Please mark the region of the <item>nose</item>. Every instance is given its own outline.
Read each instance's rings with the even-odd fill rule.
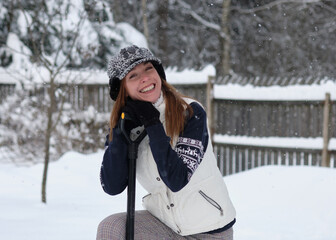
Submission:
[[[141,76],[141,83],[143,83],[149,80],[149,75],[145,73],[144,72]]]

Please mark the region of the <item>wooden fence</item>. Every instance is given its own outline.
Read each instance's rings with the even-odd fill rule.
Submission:
[[[72,108],[76,110],[81,111],[85,110],[91,105],[99,112],[110,112],[112,108],[113,102],[109,97],[109,90],[108,85],[96,84],[67,85],[63,84],[60,89],[65,92],[65,101],[71,104]],[[207,97],[205,84],[198,84],[190,85],[184,84],[186,85],[177,85],[177,90],[186,95],[194,98],[201,102],[205,106]],[[0,83],[0,103],[8,96],[14,93],[15,88],[15,84],[4,84]],[[46,93],[45,89],[38,88],[30,93],[37,96],[43,98]]]
[[[112,108],[113,103],[109,96],[109,90],[108,85],[94,84],[88,85],[62,85],[61,87],[63,91],[67,92],[65,101],[71,104],[74,109],[80,111],[86,110],[91,104],[98,112],[110,112]]]
[[[244,171],[258,167],[267,165],[304,166],[322,166],[322,149],[302,149],[294,147],[290,148],[255,146],[240,144],[228,144],[214,143],[214,151],[217,157],[218,166],[224,176]],[[330,167],[336,167],[336,150],[329,151],[330,163]]]
[[[213,114],[214,132],[218,134],[239,135],[257,137],[267,137],[271,136],[286,137],[321,137],[323,132],[323,119],[324,101],[255,101],[214,99]],[[335,114],[330,114],[330,123],[336,123],[336,102],[331,103],[331,112]],[[331,137],[336,137],[336,127],[329,125],[330,129]]]
[[[336,138],[336,101],[330,101],[330,95],[326,93],[326,99],[323,101],[290,101],[286,100],[280,101],[217,99],[207,100],[213,104],[207,105],[212,114],[210,118],[213,133],[231,136],[259,137],[267,138],[267,137],[292,138],[296,139],[301,138],[316,138],[320,137],[323,141],[323,148],[319,149],[315,147],[314,149],[300,148],[294,145],[292,147],[264,146],[253,146],[242,143],[228,143],[214,142],[214,150],[218,160],[218,165],[223,175],[227,175],[247,170],[256,167],[266,165],[295,165],[326,166],[335,167],[336,153],[336,149],[330,150],[328,148],[330,138]]]
[[[212,129],[213,133],[224,135],[255,137],[277,137],[310,138],[323,137],[323,123],[324,101],[261,101],[213,99],[211,109]],[[230,174],[250,169],[259,166],[272,164],[289,165],[322,165],[322,149],[300,149],[295,147],[289,148],[258,146],[248,146],[243,144],[235,144],[214,142],[214,150],[218,157],[218,165],[224,175]],[[63,85],[62,88],[66,97],[66,101],[70,103],[75,110],[81,111],[87,109],[91,104],[99,112],[110,112],[113,104],[109,97],[109,90],[107,85],[92,84],[88,85]],[[201,84],[191,85],[174,85],[180,92],[196,99],[209,108],[209,102],[207,98],[207,84]],[[330,117],[328,127],[328,138],[336,138],[336,102],[332,100],[329,115]],[[0,104],[4,97],[12,94],[14,90],[13,86],[5,86],[0,84]],[[329,151],[327,156],[331,166],[335,168],[336,150]],[[44,91],[39,92],[43,95]]]

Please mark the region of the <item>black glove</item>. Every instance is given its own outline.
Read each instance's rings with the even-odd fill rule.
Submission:
[[[133,129],[139,126],[143,125],[137,117],[131,108],[125,105],[121,110],[121,112],[125,114],[127,116],[125,119],[125,126],[124,124],[125,129],[128,133]],[[119,129],[121,129],[121,125],[120,127],[121,121],[121,116],[118,123]]]
[[[139,121],[146,127],[153,125],[160,122],[159,118],[160,116],[160,112],[151,104],[153,103],[143,101],[133,100],[130,98],[128,98],[125,105],[126,109],[130,114],[130,117],[134,117]]]

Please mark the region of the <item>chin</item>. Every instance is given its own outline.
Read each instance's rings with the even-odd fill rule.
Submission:
[[[157,94],[153,99],[152,97],[153,101],[150,102],[154,103],[157,102],[158,98],[159,100],[160,94],[161,93]]]

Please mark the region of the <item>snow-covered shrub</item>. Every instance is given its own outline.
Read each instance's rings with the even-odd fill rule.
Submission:
[[[0,145],[2,147],[6,147],[13,151],[16,159],[11,159],[16,162],[27,161],[42,161],[43,157],[44,141],[45,137],[44,133],[46,125],[46,115],[43,109],[44,102],[34,96],[30,96],[27,92],[19,90],[14,94],[8,97],[0,106],[0,124],[1,128]]]
[[[80,112],[76,111],[72,108],[70,104],[65,104],[60,122],[57,126],[55,133],[57,140],[64,143],[59,145],[62,149],[66,144],[69,150],[74,150],[86,153],[91,152],[104,147],[105,134],[108,130],[109,113],[101,113],[97,112],[93,106],[89,106],[87,110]]]
[[[45,135],[47,127],[47,109],[48,99],[45,95],[31,96],[27,91],[17,90],[14,94],[8,97],[0,106],[0,148],[7,148],[13,152],[11,161],[20,162],[42,162],[44,158],[45,146]],[[54,126],[50,141],[50,160],[57,160],[62,154],[70,150],[86,153],[92,152],[104,147],[105,135],[108,130],[109,113],[99,113],[91,106],[85,111],[79,112],[74,110],[70,104],[66,103],[62,104],[60,98],[58,98],[58,106],[53,115]]]

